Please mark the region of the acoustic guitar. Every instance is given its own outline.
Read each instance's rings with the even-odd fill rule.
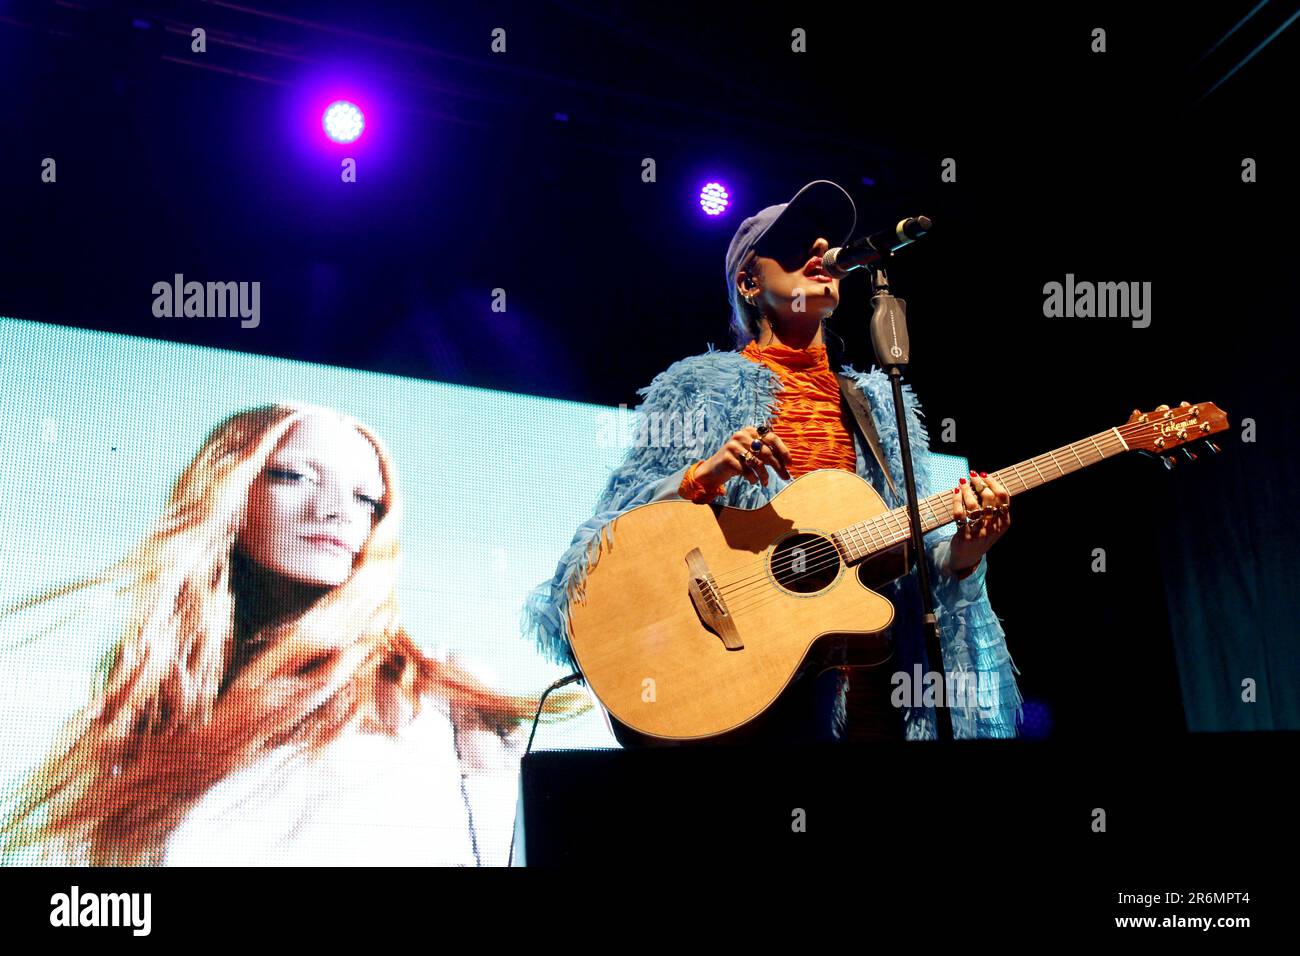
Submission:
[[[707,738],[739,729],[771,706],[808,658],[835,651],[851,666],[869,666],[889,658],[893,605],[872,589],[908,570],[912,562],[907,507],[889,509],[869,482],[848,471],[827,469],[800,475],[761,508],[749,509],[668,499],[630,509],[611,523],[613,535],[595,542],[584,589],[570,604],[569,634],[576,661],[593,692],[616,719],[641,735],[675,742]],[[1211,453],[1220,450],[1208,437],[1228,429],[1227,415],[1212,404],[1182,405],[1133,415],[1124,423],[993,474],[1013,497],[1124,452],[1135,451],[1173,463],[1176,449],[1195,459],[1189,443],[1201,441]],[[952,522],[950,490],[919,499],[923,534]]]

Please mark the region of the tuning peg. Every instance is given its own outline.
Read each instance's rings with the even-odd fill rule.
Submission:
[[[1177,460],[1175,455],[1171,454],[1163,458],[1164,463],[1167,470],[1173,470]]]
[[[1217,454],[1222,450],[1216,444],[1208,439],[1205,439],[1203,443],[1206,450],[1213,454]]]
[[[1182,450],[1187,456],[1189,460],[1193,461],[1197,460],[1197,455],[1191,451],[1190,447],[1184,446]]]
[[[1156,411],[1166,411],[1170,409],[1170,406],[1167,404],[1162,404],[1157,407]]]
[[[1180,407],[1189,407],[1190,403],[1186,401],[1182,401],[1181,403],[1180,401]]]

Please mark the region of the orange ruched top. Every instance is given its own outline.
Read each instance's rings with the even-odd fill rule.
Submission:
[[[835,468],[856,471],[856,453],[853,440],[842,418],[840,385],[829,364],[826,347],[820,344],[799,350],[775,342],[762,347],[752,340],[740,354],[768,367],[780,378],[782,384],[780,414],[768,424],[789,449],[792,464],[789,470],[793,478],[816,469]]]

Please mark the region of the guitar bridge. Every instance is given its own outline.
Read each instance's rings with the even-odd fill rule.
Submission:
[[[685,555],[690,573],[689,590],[693,604],[704,623],[720,637],[728,650],[738,650],[744,647],[729,611],[701,552],[697,547]]]

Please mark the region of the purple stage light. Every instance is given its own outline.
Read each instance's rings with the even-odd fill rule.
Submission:
[[[341,143],[351,143],[361,135],[365,124],[364,117],[360,109],[352,102],[341,100],[331,103],[324,113],[322,123],[324,130],[331,140]]]
[[[701,207],[706,214],[712,216],[720,215],[727,209],[729,202],[729,195],[725,187],[719,182],[708,182],[701,190],[699,199]]]

